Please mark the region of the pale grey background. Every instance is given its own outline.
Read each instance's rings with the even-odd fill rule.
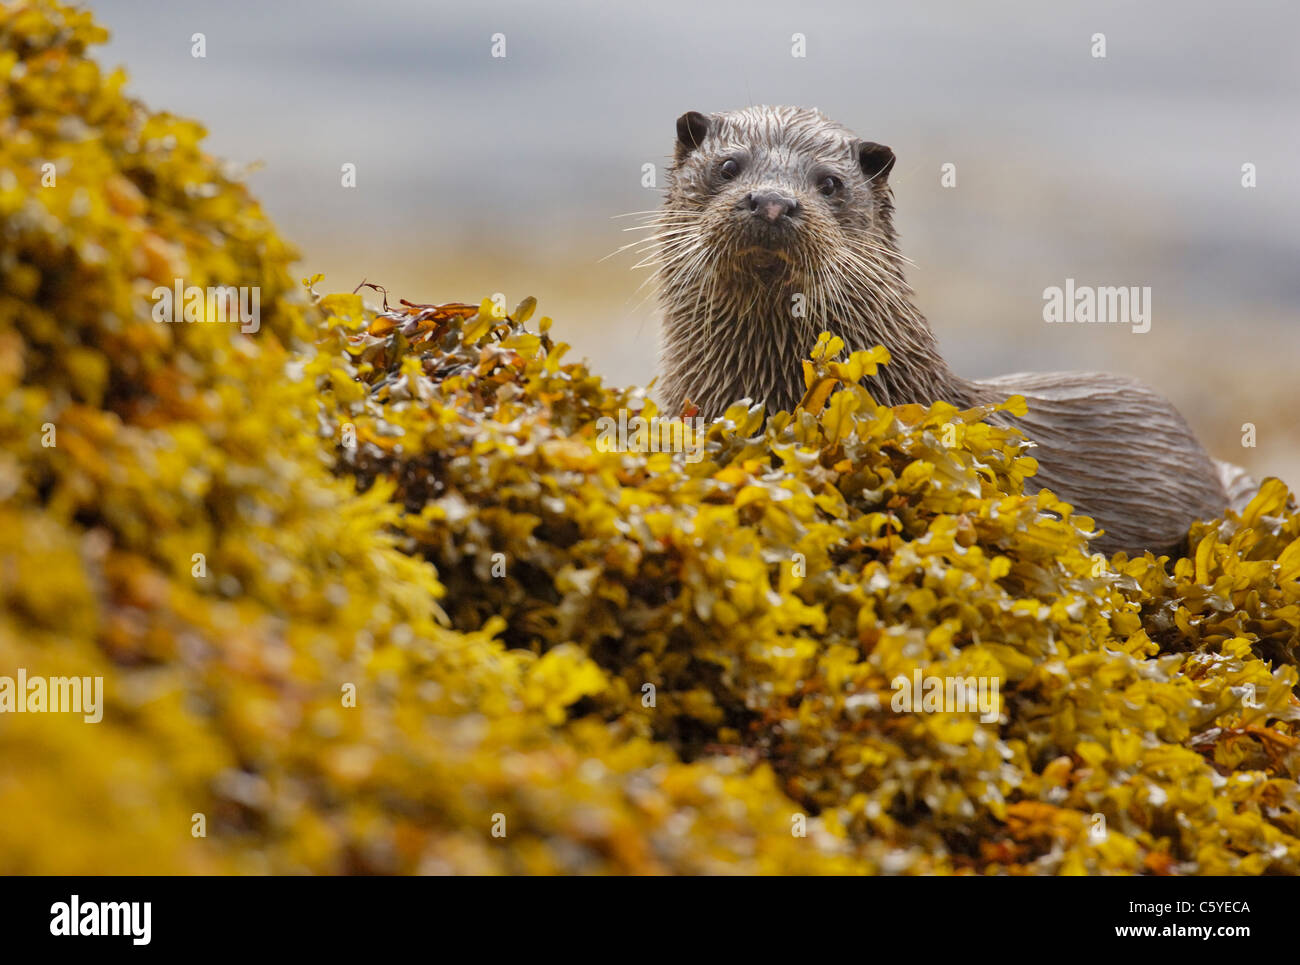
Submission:
[[[899,154],[894,183],[904,250],[918,265],[911,278],[955,368],[971,376],[1030,368],[1106,368],[1140,374],[1172,397],[1219,455],[1300,481],[1296,365],[1300,358],[1300,176],[1300,6],[1281,2],[829,2],[479,2],[224,0],[113,0],[90,5],[115,36],[102,59],[128,67],[132,90],[152,106],[199,118],[210,129],[209,149],[232,160],[265,162],[251,184],[283,231],[303,252],[302,272],[324,271],[327,289],[350,289],[365,276],[412,300],[478,300],[486,294],[537,295],[562,337],[614,381],[644,381],[654,375],[657,335],[653,303],[640,304],[630,255],[598,260],[629,239],[612,215],[655,206],[658,194],[640,187],[641,164],[665,160],[679,113],[765,102],[813,105]],[[1070,276],[1082,284],[1152,286],[1155,321],[1147,336],[1118,328],[1048,326],[1041,320],[1042,290]],[[359,187],[342,190],[338,171],[346,160],[358,164]],[[1240,425],[1259,425],[1259,450],[1240,449]],[[958,187],[940,188],[939,166],[957,164]],[[1240,187],[1243,162],[1257,164],[1259,188]],[[491,35],[506,34],[508,58],[490,58]],[[789,55],[793,32],[807,35],[807,59]],[[190,57],[190,35],[207,36],[207,59]],[[1089,54],[1094,32],[1107,35],[1107,59]]]

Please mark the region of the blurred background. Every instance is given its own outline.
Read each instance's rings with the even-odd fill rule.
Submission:
[[[633,238],[619,214],[657,207],[661,194],[641,185],[643,164],[667,162],[678,114],[768,103],[811,105],[896,152],[897,224],[919,301],[954,368],[972,378],[1025,369],[1099,368],[1138,375],[1172,398],[1215,454],[1300,486],[1300,175],[1300,6],[1280,2],[1000,2],[985,9],[957,0],[917,2],[750,0],[704,4],[688,0],[430,3],[407,0],[221,0],[108,0],[91,5],[114,36],[102,58],[129,70],[129,90],[155,108],[194,117],[208,126],[210,151],[240,163],[261,162],[249,181],[282,231],[303,251],[302,274],[324,272],[323,290],[349,290],[366,278],[411,301],[472,301],[500,291],[510,306],[531,293],[556,321],[554,332],[612,382],[644,383],[656,373],[659,322],[631,253],[600,260]],[[1042,320],[1044,287],[1080,284],[1152,287],[1151,332],[1135,335],[1128,326],[1050,326]],[[357,188],[340,187],[341,165],[357,165]],[[807,57],[791,57],[791,34],[806,35]],[[191,57],[191,35],[206,35],[206,59]],[[1242,424],[1257,426],[1257,448],[1242,448]],[[956,164],[957,186],[941,187],[940,167]],[[1258,186],[1242,187],[1242,164],[1256,165]],[[506,58],[491,57],[492,36],[505,34]],[[1093,34],[1105,34],[1106,58],[1092,57]]]

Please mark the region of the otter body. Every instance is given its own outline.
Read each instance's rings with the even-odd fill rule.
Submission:
[[[803,395],[801,362],[823,329],[841,337],[851,351],[884,344],[893,358],[869,384],[882,404],[949,402],[964,408],[1023,394],[1030,410],[1025,418],[1004,417],[1035,442],[1040,469],[1030,485],[1048,488],[1106,531],[1093,544],[1102,551],[1167,551],[1178,547],[1195,519],[1216,517],[1230,504],[1224,483],[1233,478],[1234,494],[1248,490],[1239,471],[1211,459],[1171,403],[1136,380],[1099,373],[1021,373],[980,381],[959,378],[941,357],[927,321],[913,305],[892,223],[893,203],[887,177],[895,161],[891,149],[860,138],[813,109],[757,107],[710,115],[691,112],[680,117],[665,207],[654,220],[654,240],[663,321],[663,399],[666,411],[677,414],[688,399],[710,420],[742,397],[766,403],[769,411],[792,408]],[[792,309],[802,295],[802,314]]]

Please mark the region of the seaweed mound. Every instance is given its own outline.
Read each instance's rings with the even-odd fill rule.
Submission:
[[[48,0],[0,6],[0,683],[5,676],[103,678],[103,715],[0,712],[0,871],[11,873],[260,872],[501,873],[1295,873],[1300,867],[1295,647],[1300,643],[1300,525],[1283,484],[1271,479],[1244,513],[1193,527],[1188,559],[1101,557],[1088,551],[1089,524],[1048,493],[1022,494],[1034,463],[1020,435],[985,423],[990,409],[877,405],[869,389],[885,350],[849,354],[827,337],[810,347],[804,400],[789,414],[736,405],[714,424],[663,419],[643,389],[613,389],[565,356],[530,299],[508,315],[492,303],[366,307],[361,297],[293,285],[294,256],[233,172],[201,151],[202,129],[124,98],[121,73],[104,76],[85,50],[105,37],[88,14]],[[258,291],[256,324],[232,324],[212,297],[160,321],[156,304],[173,287]]]

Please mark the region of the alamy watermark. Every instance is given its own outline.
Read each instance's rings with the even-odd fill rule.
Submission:
[[[1076,286],[1074,278],[1067,278],[1064,287],[1054,285],[1043,290],[1044,301],[1043,320],[1049,323],[1110,323],[1131,325],[1133,333],[1142,334],[1148,332],[1151,326],[1151,287],[1102,286]]]
[[[700,417],[681,419],[669,419],[656,416],[648,417],[637,415],[630,417],[627,409],[620,409],[617,420],[606,415],[597,420],[598,436],[595,444],[600,452],[683,452],[687,463],[694,463],[703,459],[705,420]]]
[[[25,668],[18,668],[15,677],[0,675],[0,713],[81,713],[85,722],[98,724],[103,714],[103,676],[46,677],[42,676],[28,676]]]
[[[901,675],[892,680],[891,687],[895,692],[890,705],[895,712],[928,713],[964,713],[978,711],[982,723],[994,723],[1000,718],[999,697],[999,679],[995,677],[940,677],[923,675],[921,669],[916,668],[911,678]]]
[[[151,940],[151,901],[115,902],[82,902],[77,894],[72,894],[69,902],[56,902],[51,907],[50,934],[56,936],[130,936],[134,945],[148,945]]]
[[[183,279],[175,278],[173,287],[157,286],[151,293],[154,303],[152,318],[158,323],[237,323],[244,334],[256,333],[260,327],[260,287],[210,286],[205,289],[197,286],[185,286]]]

